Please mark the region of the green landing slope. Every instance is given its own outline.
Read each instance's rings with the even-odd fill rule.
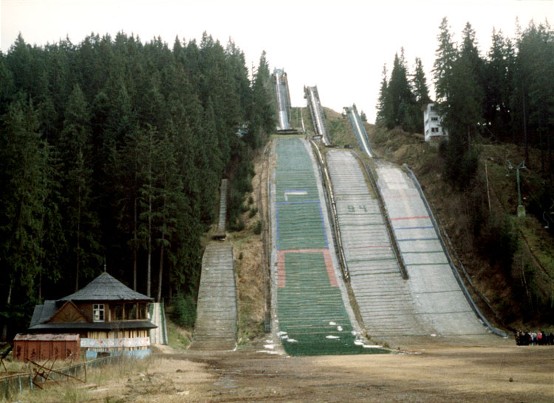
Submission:
[[[325,217],[326,213],[317,167],[311,156],[309,145],[301,139],[278,139],[276,146],[277,163],[275,170],[275,190],[273,196],[275,216],[273,220],[275,227],[277,305],[279,335],[286,352],[291,355],[326,355],[382,353],[386,350],[365,345],[353,327],[342,297],[337,277],[337,272],[329,243]]]

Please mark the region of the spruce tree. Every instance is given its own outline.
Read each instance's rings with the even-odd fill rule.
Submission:
[[[415,65],[415,71],[413,76],[412,83],[413,92],[416,102],[421,112],[427,104],[431,102],[431,99],[429,95],[429,90],[427,85],[427,81],[424,70],[422,62],[420,58],[416,58]]]
[[[0,186],[0,208],[2,212],[0,220],[0,259],[2,263],[4,275],[0,281],[0,314],[3,318],[3,327],[1,336],[5,341],[8,331],[8,324],[25,317],[25,311],[37,298],[35,283],[41,272],[44,255],[49,252],[43,249],[44,221],[49,190],[48,186],[50,181],[49,148],[38,132],[38,114],[31,104],[25,101],[25,94],[20,94],[17,100],[11,103],[3,119],[0,140],[1,181]]]
[[[63,163],[63,186],[65,190],[66,200],[64,207],[69,250],[67,259],[73,263],[74,270],[75,290],[79,290],[81,277],[84,273],[85,278],[90,278],[101,265],[101,257],[99,233],[99,221],[94,206],[92,183],[91,154],[91,143],[90,112],[82,91],[80,87],[76,84],[69,98],[65,113],[65,117],[60,138],[60,153]]]
[[[433,70],[436,97],[440,107],[446,102],[451,91],[450,88],[451,82],[453,75],[452,71],[454,62],[457,58],[457,53],[456,46],[453,40],[447,18],[444,16],[439,28],[440,31],[438,37],[439,44],[435,53],[436,57]]]

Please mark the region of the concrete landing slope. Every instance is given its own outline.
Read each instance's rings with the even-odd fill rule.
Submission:
[[[409,278],[408,284],[413,298],[416,314],[440,335],[470,335],[485,334],[489,331],[478,318],[458,283],[445,251],[423,200],[412,179],[396,165],[377,161],[377,184],[380,190]]]
[[[237,323],[237,301],[235,276],[233,262],[233,253],[232,244],[225,242],[211,242],[207,246],[202,259],[202,268],[197,306],[197,317],[193,337],[193,341],[190,348],[194,349],[215,350],[233,350],[236,345]]]
[[[332,186],[336,208],[336,212],[345,261],[350,277],[350,284],[356,300],[361,317],[367,331],[371,336],[426,335],[432,333],[428,325],[417,315],[408,283],[404,280],[375,191],[366,180],[360,163],[350,150],[329,150],[327,154],[327,166]]]

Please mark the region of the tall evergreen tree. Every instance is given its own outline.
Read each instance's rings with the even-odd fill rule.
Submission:
[[[417,128],[417,121],[421,119],[417,111],[415,98],[413,93],[412,93],[402,49],[401,56],[395,55],[391,77],[387,86],[386,105],[391,110],[387,110],[386,119],[386,125],[389,129],[395,127],[399,126],[408,131],[415,131]]]
[[[514,132],[511,125],[511,107],[510,103],[513,91],[515,64],[515,56],[513,46],[510,40],[504,37],[500,31],[493,30],[492,37],[492,42],[482,76],[484,83],[484,94],[483,117],[488,129],[489,133],[502,140],[512,140]]]
[[[266,57],[266,52],[264,51],[261,56],[254,78],[252,89],[252,103],[250,113],[250,126],[247,135],[245,139],[250,146],[255,149],[265,142],[266,134],[274,130],[275,124],[275,111],[272,94],[271,78],[268,63]]]
[[[464,41],[458,55],[449,68],[450,73],[446,87],[448,96],[443,103],[442,113],[443,123],[449,135],[446,151],[446,175],[454,186],[463,188],[468,186],[476,171],[478,158],[477,152],[474,146],[474,140],[483,124],[482,117],[483,91],[480,80],[480,75],[482,71],[482,62],[479,56],[474,40],[475,34],[468,23],[464,30]]]
[[[552,156],[553,139],[551,134],[554,130],[554,123],[552,117],[554,113],[554,74],[553,70],[554,66],[553,56],[554,52],[554,34],[549,25],[545,24],[536,25],[531,23],[529,27],[524,31],[518,41],[517,68],[515,79],[515,88],[516,94],[513,106],[515,112],[521,111],[519,121],[523,129],[527,160],[530,166],[528,147],[535,144],[541,151],[541,170],[550,172],[551,178],[553,169]]]
[[[457,58],[457,53],[456,46],[453,40],[447,18],[444,16],[439,28],[440,31],[438,37],[439,44],[436,53],[436,57],[433,70],[436,98],[440,106],[446,102],[450,93],[451,93],[450,86],[453,75],[452,71],[454,63]]]
[[[420,58],[416,58],[415,65],[415,70],[412,81],[413,93],[416,102],[421,112],[427,104],[431,102],[427,81],[422,62]]]
[[[74,268],[74,280],[75,290],[79,289],[80,284],[79,279],[84,273],[86,278],[90,278],[100,265],[101,259],[99,236],[99,222],[96,212],[93,207],[92,188],[91,152],[90,137],[91,133],[90,124],[90,112],[82,91],[80,87],[76,84],[69,98],[65,113],[65,118],[60,139],[60,153],[63,163],[63,184],[66,196],[65,215],[69,246],[68,257]]]
[[[0,159],[1,163],[0,204],[0,261],[4,275],[0,278],[0,314],[3,318],[2,339],[6,339],[8,331],[8,323],[20,320],[36,299],[35,281],[41,271],[44,254],[48,252],[43,249],[45,206],[49,191],[49,148],[38,132],[37,111],[21,97],[12,103],[3,119],[3,125],[0,137]]]
[[[391,119],[389,115],[390,114],[389,99],[387,96],[388,92],[388,81],[386,63],[383,67],[381,84],[379,94],[378,103],[376,107],[377,111],[376,118],[376,125],[385,127],[387,121]]]

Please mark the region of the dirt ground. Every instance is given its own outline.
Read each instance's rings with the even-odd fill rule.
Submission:
[[[269,335],[261,336],[267,299],[266,280],[260,268],[268,255],[263,246],[267,228],[258,236],[243,234],[234,235],[232,240],[236,248],[239,297],[239,306],[241,312],[239,338],[241,345],[234,351],[211,351],[175,350],[167,346],[160,346],[146,364],[138,366],[121,377],[114,377],[96,384],[76,385],[77,391],[64,400],[60,399],[61,393],[52,397],[35,393],[28,401],[26,395],[15,401],[50,402],[68,401],[87,402],[259,402],[264,401],[309,402],[445,402],[554,402],[554,346],[516,346],[513,338],[503,339],[495,336],[456,338],[431,337],[425,338],[403,337],[384,340],[391,349],[391,354],[369,355],[290,357],[281,352]],[[252,197],[259,209],[257,214],[246,223],[250,228],[258,218],[267,223],[267,186],[268,164],[257,163]]]
[[[239,303],[243,317],[241,321],[241,346],[234,352],[203,352],[195,351],[177,352],[167,347],[154,355],[147,371],[130,375],[122,384],[116,380],[88,392],[87,399],[91,401],[138,402],[189,402],[278,401],[296,402],[315,401],[331,402],[336,401],[443,401],[447,399],[455,401],[554,402],[554,347],[518,347],[512,339],[502,339],[495,336],[475,338],[416,338],[408,337],[386,340],[388,345],[393,346],[391,354],[376,355],[300,357],[289,357],[265,347],[273,344],[272,340],[257,337],[257,332],[243,330],[263,320],[266,297],[260,265],[267,257],[263,247],[267,226],[259,238],[244,234],[233,235],[232,239],[236,249],[238,277]],[[267,191],[268,159],[257,160],[252,195],[260,211],[253,219],[244,218],[249,228],[257,218],[267,222]]]
[[[239,349],[231,352],[192,352],[176,353],[167,348],[153,356],[147,372],[130,374],[123,382],[115,380],[87,391],[86,401],[108,402],[229,402],[233,401],[342,402],[347,401],[430,402],[450,400],[458,402],[478,401],[497,402],[554,402],[554,346],[517,347],[512,341],[490,336],[490,338],[446,340],[403,339],[403,344],[414,345],[409,348],[401,348],[390,354],[346,356],[292,357],[280,354],[269,354],[262,344]]]

